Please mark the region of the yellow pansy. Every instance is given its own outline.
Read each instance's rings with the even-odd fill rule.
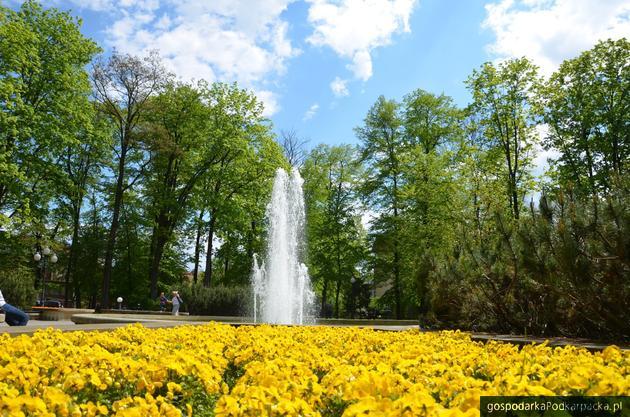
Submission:
[[[65,416],[194,416],[201,405],[195,402],[205,398],[205,409],[214,403],[215,416],[319,416],[323,414],[369,416],[479,417],[479,395],[624,395],[630,390],[630,353],[613,346],[595,354],[575,347],[551,348],[545,344],[522,347],[496,342],[474,343],[465,332],[386,332],[355,328],[260,326],[235,326],[213,324],[149,330],[137,324],[107,332],[61,332],[57,330],[37,330],[33,336],[22,336],[12,339],[0,334],[0,415]]]

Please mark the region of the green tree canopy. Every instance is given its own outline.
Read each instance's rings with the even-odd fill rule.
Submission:
[[[29,210],[43,206],[48,202],[40,200],[49,194],[44,192],[47,178],[51,177],[55,169],[54,162],[67,147],[76,144],[80,132],[92,122],[93,111],[88,99],[90,92],[90,84],[85,67],[100,50],[95,43],[81,34],[79,20],[74,18],[68,13],[52,9],[45,10],[37,2],[29,0],[23,3],[18,12],[0,5],[0,226],[13,219],[13,224],[19,224],[29,219]]]

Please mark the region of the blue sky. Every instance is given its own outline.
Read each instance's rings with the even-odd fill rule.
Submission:
[[[255,91],[266,105],[266,112],[276,131],[293,129],[299,136],[310,140],[310,147],[320,143],[357,143],[352,129],[361,124],[366,113],[379,95],[398,99],[417,88],[452,96],[459,105],[465,105],[470,97],[463,83],[470,73],[484,62],[525,55],[534,60],[545,74],[552,72],[561,61],[591,47],[600,39],[630,37],[630,0],[306,0],[47,0],[43,5],[71,11],[83,19],[83,32],[95,40],[108,52],[114,49],[140,55],[157,48],[170,69],[184,80],[205,78],[210,81],[234,81]],[[9,0],[9,5],[18,6],[20,1]]]

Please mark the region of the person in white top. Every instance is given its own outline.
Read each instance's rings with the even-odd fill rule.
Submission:
[[[180,306],[183,302],[180,296],[179,295],[178,291],[173,291],[172,294],[172,298],[170,302],[171,304],[172,302],[172,315],[176,315],[175,316],[179,315],[179,310]]]
[[[0,309],[4,310],[5,317],[5,321],[8,325],[13,326],[24,326],[29,322],[29,317],[26,313],[19,309],[6,302],[0,290]]]

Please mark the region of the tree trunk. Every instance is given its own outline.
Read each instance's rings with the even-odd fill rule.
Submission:
[[[216,211],[213,207],[210,212],[210,216],[211,216],[209,224],[208,235],[207,251],[206,256],[206,265],[204,275],[204,287],[210,287],[212,279],[212,264],[213,238],[216,220]]]
[[[157,288],[161,262],[164,252],[165,247],[169,240],[174,226],[172,218],[168,213],[162,212],[156,216],[154,230],[154,236],[152,239],[152,243],[154,243],[151,253],[150,268],[150,284],[151,298],[155,300],[158,296],[158,292]]]
[[[254,252],[254,241],[256,233],[256,221],[252,220],[250,224],[251,227],[249,232],[247,248],[247,259],[252,260]]]
[[[320,314],[324,317],[326,317],[326,305],[327,297],[328,283],[328,279],[326,276],[324,279],[322,293],[322,297],[321,310]]]
[[[395,311],[396,319],[401,319],[402,315],[402,305],[400,285],[400,257],[398,241],[398,221],[397,186],[397,179],[395,175],[394,180],[394,244],[394,251],[393,249],[394,260],[393,264],[394,280]]]
[[[339,318],[339,300],[341,285],[341,280],[339,276],[335,284],[337,284],[335,292],[335,318]]]
[[[196,285],[198,281],[199,266],[199,262],[201,247],[201,237],[203,226],[203,220],[204,210],[201,210],[199,214],[196,234],[195,247],[194,265],[193,274],[193,281]]]
[[[226,280],[228,272],[229,266],[229,259],[230,255],[229,246],[227,246],[224,255],[224,282],[228,282]]]
[[[125,225],[126,248],[127,256],[127,299],[129,298],[129,294],[133,293],[134,288],[133,281],[132,260],[131,241],[131,237],[129,227],[129,220],[126,218]]]
[[[396,319],[402,319],[402,304],[400,286],[400,270],[399,266],[400,260],[400,256],[398,248],[398,243],[396,240],[394,243],[394,286],[395,304],[395,309]]]
[[[159,275],[160,265],[161,261],[163,257],[164,249],[166,243],[166,239],[162,236],[158,236],[156,243],[155,251],[152,258],[151,262],[150,275],[150,284],[151,298],[156,299],[158,295],[157,287]]]
[[[516,187],[515,178],[512,184],[512,197],[513,201],[514,217],[517,221],[519,219],[520,213],[520,207],[517,190]]]
[[[74,301],[74,308],[81,308],[81,291],[80,284],[79,280],[75,279],[73,279],[73,283]]]
[[[73,275],[76,268],[76,261],[77,257],[76,255],[79,238],[81,205],[75,208],[73,215],[73,228],[72,239],[69,252],[67,268],[65,276],[64,301],[64,307],[70,307],[70,283],[75,280]]]
[[[337,276],[337,285],[335,297],[335,317],[339,319],[339,299],[341,284],[342,275],[341,260],[340,237],[339,226],[337,223],[336,246]]]
[[[106,249],[102,285],[101,308],[110,308],[110,289],[113,266],[113,259],[117,234],[119,226],[119,218],[122,204],[124,189],[125,166],[126,154],[126,146],[124,146],[119,160],[118,169],[118,176],[116,186],[112,220],[108,237]]]

